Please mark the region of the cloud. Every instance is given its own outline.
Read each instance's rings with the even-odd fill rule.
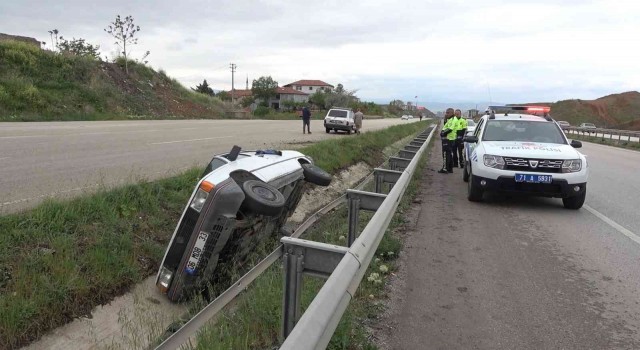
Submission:
[[[47,31],[57,27],[65,37],[81,37],[102,46],[103,55],[110,56],[117,52],[112,39],[103,30],[119,13],[124,16],[131,14],[143,30],[139,33],[139,45],[132,47],[132,57],[139,57],[150,49],[149,62],[154,67],[163,69],[187,86],[194,86],[205,78],[215,89],[230,89],[229,63],[237,63],[236,81],[243,88],[247,77],[251,80],[268,74],[282,84],[301,79],[320,79],[333,84],[342,83],[349,89],[356,89],[362,99],[390,100],[396,98],[412,100],[415,95],[433,101],[477,100],[512,101],[551,101],[567,98],[594,98],[611,93],[640,88],[640,52],[633,49],[640,32],[636,16],[640,11],[640,3],[633,1],[511,1],[489,0],[479,3],[464,1],[342,1],[332,0],[320,2],[269,0],[253,1],[163,1],[119,0],[91,3],[78,0],[61,0],[55,3],[30,0],[4,2],[0,4],[0,32],[32,36],[42,41],[50,41]]]

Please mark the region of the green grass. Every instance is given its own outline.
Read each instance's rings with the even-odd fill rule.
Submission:
[[[238,302],[231,311],[225,311],[215,324],[206,328],[197,336],[197,349],[255,349],[276,348],[281,342],[281,325],[283,285],[282,266],[274,265],[258,278],[245,294],[239,298]],[[330,349],[373,349],[377,348],[369,339],[366,324],[372,322],[384,310],[380,301],[384,299],[384,282],[397,267],[395,260],[402,247],[402,242],[395,233],[405,222],[404,215],[417,192],[418,182],[425,165],[427,157],[423,156],[406,192],[380,244],[364,278],[343,317],[328,347]],[[305,234],[304,238],[343,246],[348,229],[346,208],[342,207],[329,216],[319,221]],[[302,298],[303,310],[309,305],[322,286],[323,281],[306,276],[303,283]],[[363,229],[373,214],[361,212],[359,230]]]
[[[622,136],[621,140],[618,140],[617,136],[614,136],[613,139],[591,136],[576,134],[567,134],[567,137],[571,139],[581,140],[600,144],[622,148],[636,150],[640,150],[640,142],[631,141],[627,141],[625,136]]]
[[[129,115],[148,115],[156,119],[171,118],[176,116],[184,118],[223,118],[227,112],[220,100],[194,92],[185,88],[174,79],[169,78],[164,72],[158,73],[149,67],[135,62],[129,62],[129,74],[124,73],[124,62],[122,58],[113,63],[102,62],[92,58],[61,54],[43,50],[25,43],[4,40],[0,44],[0,121],[94,120],[127,119]]]
[[[139,183],[76,198],[72,200],[51,200],[25,212],[0,217],[0,325],[0,347],[14,348],[38,337],[48,330],[65,323],[76,317],[87,314],[92,308],[109,300],[156,271],[160,260],[186,202],[202,169],[196,168],[167,179]],[[337,141],[329,140],[299,150],[313,157],[319,165],[332,173],[363,160],[374,166],[384,147],[425,127],[426,123],[411,123]]]

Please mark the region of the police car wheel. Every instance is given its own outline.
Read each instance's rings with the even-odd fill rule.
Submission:
[[[483,190],[480,188],[475,184],[474,183],[472,173],[472,169],[470,172],[470,178],[468,182],[468,195],[467,197],[469,201],[475,202],[479,202],[483,200]]]
[[[330,133],[331,129],[327,128],[326,129],[326,133]]]
[[[565,198],[562,199],[564,207],[564,208],[569,209],[575,210],[580,209],[583,205],[585,201],[586,197],[586,189],[581,195]]]
[[[463,173],[463,181],[465,182],[469,182],[469,178],[468,165],[466,161],[464,166]]]
[[[322,169],[314,165],[310,164],[302,164],[304,179],[305,177],[305,181],[321,186],[327,186],[331,183],[332,177],[331,175]]]
[[[264,182],[256,180],[247,180],[242,185],[242,189],[245,195],[245,198],[242,204],[243,209],[244,209],[259,215],[272,216],[277,216],[281,213],[286,201],[283,194],[274,187]]]

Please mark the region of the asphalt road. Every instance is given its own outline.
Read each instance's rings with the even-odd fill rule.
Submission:
[[[302,135],[301,121],[229,120],[186,120],[182,121],[130,121],[72,122],[0,123],[0,214],[15,212],[37,204],[49,197],[61,198],[73,196],[100,188],[168,176],[193,166],[204,166],[213,154],[229,151],[234,144],[247,149],[275,148],[286,149],[329,138],[356,137],[344,134],[326,134],[320,120],[313,120],[311,126],[312,134]],[[363,121],[363,132],[384,128],[393,125],[413,122],[396,119],[375,119]]]
[[[461,179],[461,169],[455,169],[455,174],[438,174],[434,171],[441,166],[440,146],[434,148],[417,205],[409,215],[410,227],[399,273],[392,284],[390,310],[376,327],[378,343],[387,349],[640,349],[640,210],[640,186],[637,181],[640,170],[640,152],[585,143],[583,151],[588,157],[591,174],[588,184],[587,205],[578,211],[566,210],[559,199],[490,196],[482,203],[467,202],[465,185]]]

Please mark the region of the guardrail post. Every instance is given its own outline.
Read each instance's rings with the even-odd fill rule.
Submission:
[[[347,246],[350,247],[356,239],[356,235],[358,230],[359,216],[359,210],[376,211],[387,196],[384,194],[347,189],[348,211],[348,229]]]
[[[285,339],[292,331],[300,317],[300,308],[301,294],[303,282],[303,274],[307,274],[313,276],[327,279],[344,256],[348,250],[347,248],[328,244],[289,237],[284,237],[280,239],[283,244],[284,254],[283,253],[284,276],[283,303],[282,333]]]
[[[400,158],[411,159],[415,156],[417,152],[405,150],[400,150],[398,153],[398,154]]]
[[[375,186],[375,193],[383,193],[383,186],[386,182],[392,186],[397,182],[402,174],[402,172],[398,171],[390,170],[379,168],[374,168]]]
[[[404,148],[404,150],[417,152],[420,148],[420,146],[406,145]]]
[[[292,246],[285,246],[285,252],[283,256],[284,274],[283,305],[283,336],[286,338],[291,332],[300,316],[300,299],[302,287],[302,276],[304,256],[300,250]]]
[[[401,171],[407,168],[411,161],[411,159],[408,159],[400,157],[390,157],[389,160],[389,166],[391,170]]]

